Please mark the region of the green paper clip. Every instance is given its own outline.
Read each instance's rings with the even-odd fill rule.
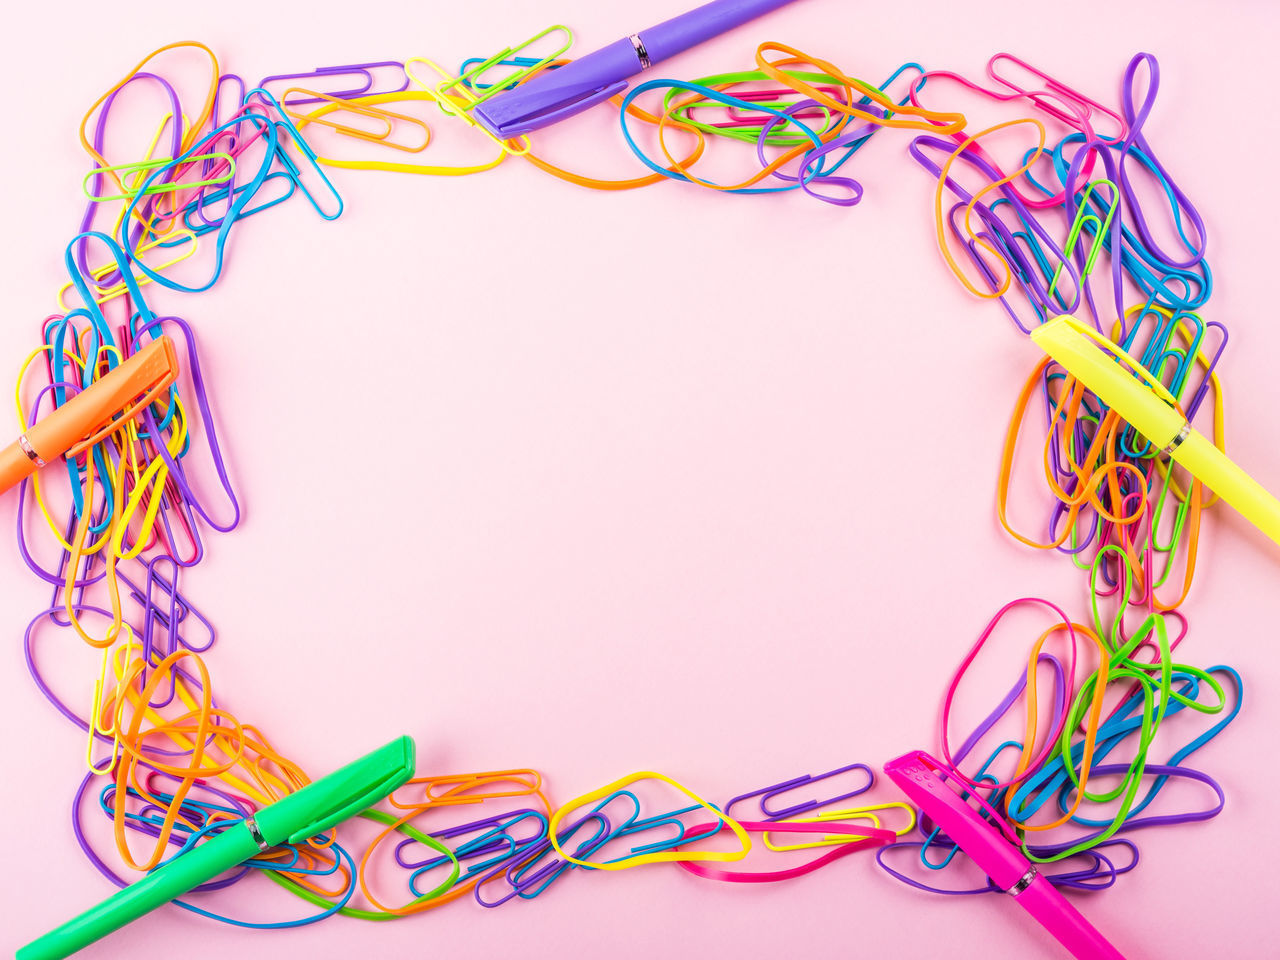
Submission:
[[[572,31],[562,25],[553,25],[520,44],[497,53],[459,76],[450,79],[434,88],[436,93],[442,97],[447,97],[456,102],[460,91],[466,91],[464,110],[468,110],[526,79],[533,74],[545,68],[568,51],[573,41]],[[484,81],[483,87],[477,95],[477,80],[482,74],[512,58],[544,38],[558,31],[564,38],[564,44],[551,53],[536,60],[532,65],[523,67],[504,77]]]
[[[222,184],[232,179],[235,172],[235,160],[229,153],[215,152],[188,157],[180,164],[190,164],[222,160],[226,167],[224,172],[205,180],[186,182],[175,181],[154,183],[142,191],[143,195],[161,194]],[[91,193],[89,187],[89,179],[106,172],[124,173],[122,180],[133,174],[141,175],[174,164],[172,158],[159,158],[124,164],[96,168],[84,176],[82,187],[86,197],[92,202],[105,202],[134,199],[139,194],[134,190],[116,195],[96,196]]]
[[[1069,232],[1063,255],[1070,257],[1074,253],[1082,229],[1086,223],[1091,224],[1095,237],[1081,274],[1081,280],[1090,275],[1106,240],[1106,232],[1119,205],[1119,189],[1113,182],[1103,177],[1088,183],[1080,196],[1080,207]],[[1112,202],[1103,219],[1090,211],[1089,200],[1100,185],[1107,185],[1112,191]],[[1050,295],[1054,294],[1064,265],[1060,263],[1054,273],[1049,289]]]

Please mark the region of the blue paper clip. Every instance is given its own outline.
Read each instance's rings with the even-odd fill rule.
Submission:
[[[326,212],[302,178],[301,170],[284,149],[284,144],[278,136],[275,141],[275,155],[296,181],[298,186],[316,211],[325,220],[336,220],[344,210],[343,200],[320,165],[316,154],[274,97],[267,91],[259,87],[249,92],[245,99],[245,109],[268,107],[275,112],[276,119],[266,117],[275,129],[284,129],[298,151],[309,164],[336,202],[337,209],[331,214]],[[250,103],[255,97],[261,106]]]

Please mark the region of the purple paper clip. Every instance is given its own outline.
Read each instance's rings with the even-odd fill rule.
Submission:
[[[817,775],[803,775],[735,797],[726,804],[723,811],[726,816],[732,816],[731,810],[734,805],[747,800],[759,798],[757,805],[765,820],[774,821],[790,817],[856,797],[869,790],[874,783],[874,772],[867,764],[854,763]],[[780,810],[770,810],[769,802],[782,794],[790,792],[804,786],[821,782],[851,771],[860,771],[866,774],[866,783],[849,792],[823,800],[809,800],[795,803]]]
[[[496,831],[505,834],[513,845],[512,851],[544,838],[542,829],[534,836],[521,839],[505,832],[515,824],[532,817],[539,818],[544,817],[540,811],[530,808],[525,808],[431,832],[432,838],[438,840],[450,839],[471,834],[479,834],[476,838],[460,844],[454,851],[460,860],[481,856],[493,852],[506,844],[496,837],[483,845],[471,847],[483,837]],[[394,855],[397,864],[406,869],[430,868],[449,862],[449,857],[437,856],[421,861],[411,861],[407,859],[406,848],[420,841],[408,836],[396,845]]]
[[[501,905],[518,896],[524,899],[532,899],[542,893],[557,879],[575,865],[556,856],[528,877],[523,874],[553,849],[549,839],[543,839],[516,851],[511,857],[496,865],[477,881],[473,891],[475,899],[483,906],[493,908]],[[612,826],[605,815],[593,812],[585,815],[559,832],[556,838],[561,846],[589,821],[595,821],[598,825],[596,832],[578,846],[573,855],[577,857],[585,856],[598,847],[611,834]],[[501,873],[511,890],[495,901],[484,900],[482,894],[485,885],[493,881]]]
[[[361,96],[371,96],[383,93],[396,93],[408,90],[409,78],[401,61],[388,60],[317,68],[313,71],[269,76],[260,81],[258,87],[265,89],[272,83],[323,78],[329,79],[347,76],[364,76],[364,85],[348,90],[316,91],[338,99],[349,99]],[[396,68],[404,82],[398,86],[379,91],[373,90],[374,81],[373,70]],[[325,102],[321,97],[291,99],[283,102],[281,106],[294,106]]]

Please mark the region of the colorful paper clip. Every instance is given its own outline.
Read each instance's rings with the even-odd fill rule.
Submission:
[[[162,158],[96,168],[83,178],[83,186],[86,197],[93,202],[103,202],[135,199],[139,194],[137,188],[132,189],[126,188],[119,194],[97,195],[90,192],[89,181],[95,177],[107,172],[127,175],[140,173],[145,174],[164,168],[169,168],[179,164],[195,164],[221,160],[227,165],[225,171],[207,179],[192,182],[160,181],[147,183],[142,189],[142,195],[169,193],[179,190],[224,184],[234,176],[234,160],[229,153],[215,153],[191,156],[178,161]]]
[[[289,98],[286,93],[282,98],[282,104],[287,107],[322,102],[321,98],[346,99],[383,93],[397,93],[407,89],[410,81],[400,61],[388,60],[363,63],[323,67],[307,72],[274,75],[263,78],[257,86],[263,89],[282,82],[326,80],[347,77],[363,77],[363,85],[347,89],[333,90],[322,93],[309,92],[304,98],[297,99]],[[375,81],[373,72],[382,69],[396,71],[403,79],[398,85],[379,91],[373,89]],[[245,96],[242,90],[241,99]]]
[[[343,135],[393,149],[411,153],[421,152],[430,144],[431,136],[429,127],[418,118],[385,110],[359,99],[343,99],[295,87],[285,91],[281,103],[285,113],[297,120],[324,125]],[[330,113],[347,113],[377,121],[383,129],[379,132],[373,132],[330,119]],[[397,122],[421,130],[421,143],[396,143],[391,137]],[[311,99],[292,101],[300,103],[321,103],[321,108],[301,114],[289,109],[290,94],[307,94]]]
[[[724,806],[725,815],[732,815],[733,808],[738,804],[748,800],[757,799],[757,806],[762,818],[769,821],[794,817],[800,814],[851,799],[868,791],[874,785],[874,773],[868,765],[861,763],[854,763],[817,775],[803,775],[734,797]],[[843,774],[857,772],[865,775],[866,781],[850,791],[822,800],[804,800],[793,803],[779,810],[771,809],[769,804],[771,800],[800,788],[830,780]]]
[[[462,109],[468,110],[510,87],[515,86],[560,58],[569,50],[573,42],[573,33],[564,25],[553,25],[514,47],[510,47],[488,58],[456,77],[450,77],[433,88],[440,97],[453,99],[460,92],[465,91],[465,105]],[[565,41],[554,50],[538,58],[525,57],[520,60],[534,60],[529,66],[518,65],[515,59],[519,54],[545,38],[557,33]],[[498,67],[515,65],[512,73],[485,81],[480,79],[485,73]]]
[[[524,135],[503,141],[469,115],[470,109],[479,102],[471,89],[462,83],[461,78],[451,76],[431,59],[415,57],[405,61],[406,74],[416,83],[420,85],[444,114],[464,121],[469,126],[480,130],[503,151],[497,160],[477,169],[486,169],[496,165],[505,155],[525,155],[531,151],[531,141]],[[414,72],[413,64],[423,64],[443,80],[425,80]],[[445,92],[443,88],[448,88],[453,92]],[[473,172],[469,168],[464,172]]]

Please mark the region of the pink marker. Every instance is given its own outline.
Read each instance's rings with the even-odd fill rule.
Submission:
[[[1025,857],[1016,843],[995,829],[937,775],[946,769],[937,760],[920,751],[915,751],[885,763],[884,770],[913,803],[973,860],[999,888],[1007,893],[1079,960],[1124,960],[1123,956]],[[1003,820],[979,797],[979,801],[1007,832],[1011,832]]]

